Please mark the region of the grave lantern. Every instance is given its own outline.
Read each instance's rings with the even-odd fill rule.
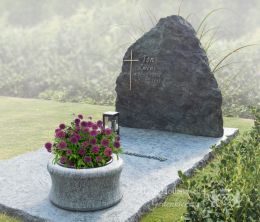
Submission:
[[[103,115],[103,123],[104,129],[106,128],[110,128],[111,130],[119,135],[119,112],[114,112],[108,111],[110,112],[104,112]]]

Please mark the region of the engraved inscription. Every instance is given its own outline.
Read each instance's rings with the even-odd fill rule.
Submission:
[[[161,72],[160,74],[156,68],[157,62],[157,61],[155,57],[148,56],[144,56],[136,66],[133,75],[133,81],[138,82],[145,82],[145,83],[155,87],[159,85],[161,81]]]
[[[162,74],[157,70],[157,60],[155,57],[149,56],[143,56],[143,58],[136,61],[139,61],[132,65],[133,66],[131,78],[131,81],[136,83],[140,83],[142,82],[153,87],[159,86],[161,82],[161,78]],[[128,73],[124,73],[124,75],[129,75]]]

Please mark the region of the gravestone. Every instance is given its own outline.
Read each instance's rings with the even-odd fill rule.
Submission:
[[[158,24],[129,47],[123,59],[122,71],[117,79],[116,92],[117,92],[116,111],[120,112],[120,120],[121,126],[137,128],[154,129],[171,131],[196,135],[218,137],[223,136],[223,123],[221,107],[222,101],[222,96],[215,79],[210,69],[207,56],[200,43],[192,26],[185,20],[182,17],[173,15],[159,20]]]

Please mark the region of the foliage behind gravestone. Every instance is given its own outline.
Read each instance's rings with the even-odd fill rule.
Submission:
[[[209,175],[200,180],[194,181],[188,181],[186,177],[182,176],[183,181],[189,186],[189,200],[187,206],[187,212],[185,215],[185,221],[223,221],[227,222],[240,221],[259,221],[260,215],[260,142],[260,109],[254,109],[255,121],[255,125],[252,130],[238,139],[233,141],[229,144],[220,149],[215,149],[216,158],[219,158],[221,163],[217,165],[212,164],[213,167],[217,168],[217,173],[214,177]]]
[[[126,48],[132,41],[145,33],[152,25],[148,26],[149,16],[143,15],[141,20],[138,14],[124,13],[124,10],[134,12],[136,7],[135,3],[120,1],[112,1],[96,3],[85,7],[78,3],[69,3],[71,7],[64,7],[65,3],[52,2],[41,7],[39,2],[34,8],[30,2],[24,2],[8,0],[8,14],[4,13],[5,0],[0,2],[0,27],[1,31],[0,40],[0,95],[9,96],[39,98],[63,101],[82,102],[104,104],[114,104],[115,98],[115,81],[120,69],[121,59]],[[242,56],[239,63],[233,65],[234,69],[228,68],[221,70],[215,75],[222,91],[224,100],[223,107],[224,115],[242,115],[247,116],[248,112],[247,106],[259,103],[259,73],[257,74],[259,67],[258,62],[259,52],[257,51],[246,56]],[[227,50],[234,40],[226,41],[222,39],[217,41],[216,50],[213,54],[218,57],[220,53]],[[67,8],[64,13],[60,14],[52,10],[57,7]],[[242,63],[244,68],[242,74],[236,75]],[[30,16],[25,19],[20,18],[25,8],[25,15]],[[140,24],[134,21],[142,23],[142,19],[146,21],[145,25],[140,29]],[[158,5],[156,1],[152,1],[154,5],[161,7],[167,3]],[[258,32],[254,32],[255,38],[259,36]],[[104,19],[109,13],[110,19]],[[45,14],[38,13],[41,9]],[[227,89],[222,88],[228,83]],[[53,12],[54,16],[47,16]],[[24,25],[20,27],[17,22]],[[189,20],[193,23],[193,17]],[[125,21],[133,21],[131,24]],[[242,39],[245,43],[248,39]],[[237,47],[232,45],[231,49]],[[98,7],[100,3],[103,7]],[[33,12],[34,16],[29,14]]]

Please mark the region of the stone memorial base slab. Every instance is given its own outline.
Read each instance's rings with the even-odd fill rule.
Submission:
[[[192,172],[196,167],[205,163],[210,157],[210,147],[213,145],[219,145],[222,141],[227,142],[236,135],[238,129],[228,128],[224,128],[224,136],[220,138],[201,137],[161,131],[125,128],[121,128],[122,147],[131,155],[121,154],[124,161],[124,166],[121,177],[121,183],[123,195],[121,202],[114,206],[106,209],[93,212],[76,212],[59,209],[51,203],[48,196],[50,191],[51,184],[51,180],[46,167],[51,155],[43,149],[37,151],[24,154],[8,160],[0,160],[0,211],[19,217],[27,221],[40,221],[75,222],[86,221],[90,222],[105,221],[115,222],[128,221],[137,221],[141,214],[146,211],[152,206],[164,199],[167,194],[172,191],[178,182],[178,170],[186,171],[188,173]]]

